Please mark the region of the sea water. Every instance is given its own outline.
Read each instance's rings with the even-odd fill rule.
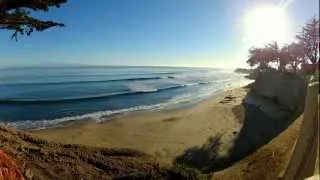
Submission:
[[[249,82],[241,74],[237,74],[230,70],[203,68],[157,67],[85,66],[77,67],[40,67],[6,68],[0,69],[0,121],[7,123],[12,126],[21,129],[29,129],[42,128],[56,125],[63,122],[89,119],[99,121],[113,115],[137,111],[150,110],[156,110],[185,105],[189,103],[199,102],[229,87],[235,87],[243,85]]]

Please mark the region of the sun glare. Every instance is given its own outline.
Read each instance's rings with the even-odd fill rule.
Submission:
[[[245,17],[245,36],[244,40],[248,43],[255,46],[259,46],[272,41],[276,41],[280,43],[280,44],[288,42],[290,35],[288,29],[289,25],[289,21],[286,16],[284,8],[277,6],[266,6],[260,7],[249,11]]]

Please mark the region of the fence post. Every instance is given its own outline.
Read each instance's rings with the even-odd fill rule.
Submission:
[[[293,152],[289,163],[286,169],[280,178],[286,180],[302,180],[309,177],[313,176],[317,173],[319,173],[317,163],[319,163],[319,101],[319,82],[311,82],[308,86],[306,98],[305,103],[305,107],[303,115],[303,121],[301,125],[300,132],[299,136],[295,144]]]

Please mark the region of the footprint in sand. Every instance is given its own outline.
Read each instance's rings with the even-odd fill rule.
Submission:
[[[170,118],[166,118],[161,121],[163,122],[171,122],[179,120],[181,118],[175,117],[168,117]]]

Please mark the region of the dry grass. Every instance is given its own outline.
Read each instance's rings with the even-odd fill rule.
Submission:
[[[24,179],[22,174],[21,173],[19,169],[13,160],[7,155],[2,151],[0,149],[0,180],[20,180]]]
[[[170,170],[160,166],[153,158],[139,151],[127,149],[116,149],[98,148],[76,145],[61,144],[49,142],[32,136],[26,133],[15,131],[2,126],[0,126],[0,143],[5,152],[15,159],[22,172],[26,177],[34,179],[164,179],[181,178],[181,175],[176,171]],[[3,161],[7,164],[0,164],[1,166],[8,167],[15,167],[12,161]],[[7,158],[4,156],[0,156],[0,158]]]

